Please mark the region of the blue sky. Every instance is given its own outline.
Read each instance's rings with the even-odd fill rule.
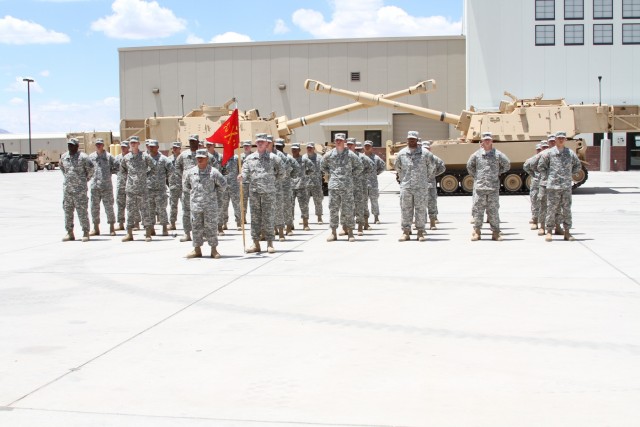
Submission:
[[[32,129],[33,133],[97,130],[119,130],[119,69],[117,49],[121,47],[259,41],[460,34],[462,30],[462,0],[447,1],[423,0],[333,0],[297,2],[280,0],[263,1],[125,0],[0,0],[0,109],[0,128],[15,133],[27,133],[27,84],[21,80],[26,77],[36,80],[31,85]],[[208,100],[212,105],[221,100]]]

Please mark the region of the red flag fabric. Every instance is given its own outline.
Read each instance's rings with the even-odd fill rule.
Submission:
[[[219,143],[223,145],[223,155],[221,163],[223,167],[227,162],[233,155],[235,151],[239,146],[239,126],[238,109],[236,108],[228,119],[216,130],[212,136],[206,138],[207,141],[215,143]]]

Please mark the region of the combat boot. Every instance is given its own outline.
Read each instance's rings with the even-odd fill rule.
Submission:
[[[237,223],[237,231],[242,231],[242,225],[240,221],[238,222]]]
[[[145,237],[145,241],[148,242],[152,241],[153,229],[152,225],[148,227],[146,227]]]
[[[134,225],[133,229],[136,231],[139,231],[140,230],[140,226],[139,222],[135,222]]]
[[[318,222],[316,222],[320,225],[322,225],[323,224],[322,215],[318,215],[317,218],[318,218]]]
[[[90,231],[90,236],[94,236],[98,235],[99,237],[100,233],[99,224],[95,223],[94,224],[94,229]]]
[[[190,234],[191,233],[187,231],[186,230],[184,235],[180,240],[180,242],[184,242],[191,241],[192,239]]]
[[[84,231],[83,233],[82,242],[88,242],[90,239],[90,235],[89,231]]]
[[[564,235],[564,232],[561,226],[560,225],[556,225],[554,234],[557,235]]]
[[[351,242],[355,242],[355,238],[353,234],[353,229],[349,228],[347,229],[348,241]]]
[[[544,236],[545,234],[545,224],[546,223],[542,222],[540,224],[540,229],[538,231],[538,236]]]
[[[436,215],[435,217],[435,224],[439,224],[439,221]]]
[[[418,230],[417,233],[417,239],[419,242],[423,242],[427,240],[425,234],[426,234],[424,230]]]
[[[363,234],[363,226],[360,222],[358,225],[358,230],[357,232],[358,236],[362,236]]]
[[[472,233],[471,241],[477,241],[481,239],[481,229],[475,227]]]
[[[374,215],[374,224],[380,224],[379,217],[378,215]]]
[[[166,236],[170,235],[168,233],[168,228],[166,224],[162,226],[162,236]]]
[[[223,223],[222,228],[224,230],[228,230],[227,223]]]
[[[364,230],[370,230],[371,228],[368,221],[368,217],[365,217],[364,222]]]
[[[398,240],[399,242],[408,241],[410,240],[410,230],[409,228],[405,228],[403,229],[403,233],[401,236]]]
[[[567,241],[575,241],[575,239],[570,233],[569,229],[565,227],[564,232],[564,240]]]
[[[110,236],[116,236],[114,225],[112,222],[110,225]]]
[[[502,241],[503,239],[499,231],[493,231],[492,234],[492,240],[497,241]]]
[[[289,236],[293,235],[293,229],[294,229],[292,225],[286,225],[286,235]]]
[[[62,241],[65,242],[69,241],[73,241],[75,240],[75,236],[74,235],[73,230],[69,230],[65,236],[63,237]]]
[[[534,230],[538,229],[538,225],[537,221],[533,222],[532,221],[530,229],[533,230]]]
[[[126,230],[125,229],[124,223],[120,222],[117,229],[115,230],[120,231]]]
[[[131,228],[127,228],[127,234],[122,238],[122,242],[134,241],[133,234],[133,229]]]
[[[198,258],[202,257],[201,247],[197,246],[198,247],[194,247],[194,249],[186,255],[186,257],[187,259]]]
[[[347,229],[348,228],[344,225],[343,224],[342,230],[339,234],[340,236],[344,236],[348,234]]]
[[[327,242],[329,242],[336,241],[337,239],[336,228],[331,228],[331,233],[329,237],[327,238]]]
[[[257,253],[261,252],[261,250],[259,240],[254,240],[253,243],[253,245],[246,250],[246,253]]]
[[[276,252],[273,246],[273,241],[269,240],[268,242],[267,240],[267,252],[271,254],[272,254]]]
[[[281,242],[285,241],[284,228],[285,227],[280,226],[278,227],[277,228],[277,234],[279,238],[280,243]]]
[[[175,222],[171,222],[168,228],[168,230],[176,230]]]
[[[149,229],[150,235],[152,236],[156,236],[155,228],[154,226],[150,226]]]
[[[306,231],[310,231],[309,223],[308,222],[308,218],[303,218],[303,230]]]
[[[219,259],[221,255],[220,254],[217,250],[217,248],[216,246],[212,246],[211,249],[211,258],[215,259]]]
[[[435,218],[431,218],[430,221],[430,228],[431,230],[435,230],[437,229],[436,225],[436,221]]]
[[[225,234],[223,229],[223,225],[221,224],[219,224],[217,228],[218,228],[218,235],[220,236],[224,236]]]
[[[546,232],[545,241],[547,242],[551,242],[552,240],[552,231],[550,230]]]

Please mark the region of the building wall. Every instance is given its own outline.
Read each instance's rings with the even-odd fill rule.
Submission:
[[[185,113],[201,104],[219,105],[236,96],[240,110],[258,109],[263,117],[273,112],[293,118],[348,104],[354,101],[339,96],[308,92],[303,86],[305,79],[312,78],[342,89],[380,94],[400,90],[427,79],[436,79],[439,89],[434,93],[404,97],[397,100],[424,107],[458,113],[465,108],[465,39],[461,36],[297,41],[290,42],[246,43],[124,48],[119,50],[121,118],[138,119],[154,116],[182,115],[181,94],[184,94]],[[364,130],[382,130],[382,141],[392,138],[393,109],[374,107],[334,117],[304,128],[298,128],[292,139],[299,142],[311,141],[320,142],[329,141],[331,130],[348,129],[351,136],[364,140]],[[361,81],[351,81],[350,72],[360,72]],[[458,133],[451,127],[450,135],[455,138]]]

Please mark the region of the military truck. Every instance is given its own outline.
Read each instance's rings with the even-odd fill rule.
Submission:
[[[501,191],[505,193],[525,193],[529,191],[530,179],[523,169],[524,162],[535,153],[535,145],[552,133],[562,130],[566,131],[569,139],[565,145],[576,152],[583,164],[582,170],[573,176],[575,189],[587,180],[588,172],[585,166],[586,143],[582,140],[574,138],[581,133],[606,133],[616,131],[640,129],[639,106],[614,106],[591,104],[568,104],[562,99],[544,99],[540,97],[529,99],[519,99],[505,91],[511,101],[502,101],[498,112],[478,112],[472,108],[457,115],[390,100],[370,93],[350,91],[333,87],[318,81],[309,79],[304,83],[307,90],[347,97],[367,106],[382,106],[451,124],[461,132],[460,138],[453,140],[433,141],[431,151],[445,161],[447,168],[446,172],[438,178],[438,190],[440,194],[471,194],[473,189],[473,179],[466,170],[466,163],[471,154],[479,148],[478,143],[483,132],[492,132],[496,148],[505,153],[511,160],[511,170],[501,177]],[[392,168],[395,153],[404,147],[404,143],[388,144],[387,160]]]
[[[38,156],[37,154],[21,154],[9,152],[6,151],[4,141],[0,145],[0,173],[6,173],[27,172],[29,168],[29,161],[33,161],[35,166],[34,171],[38,170],[37,164]]]

